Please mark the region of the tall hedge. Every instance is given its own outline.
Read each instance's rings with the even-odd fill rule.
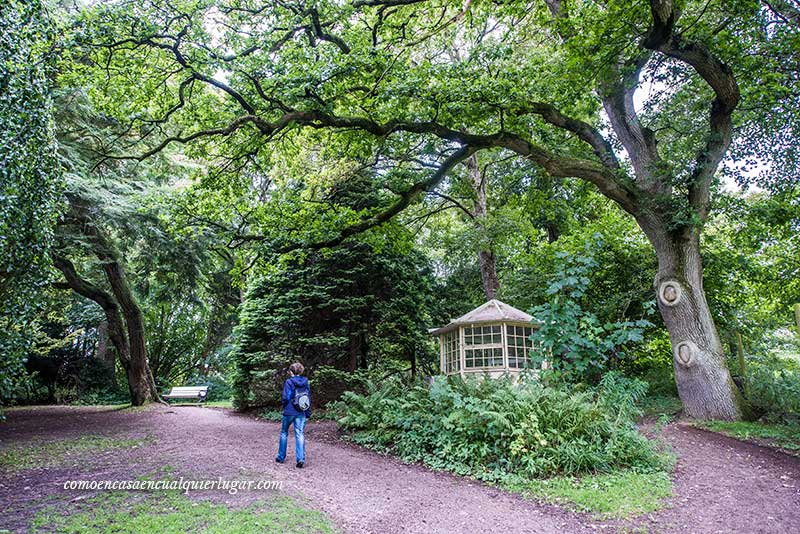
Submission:
[[[0,356],[0,400],[8,396],[14,387],[15,380],[22,375],[24,359],[29,339],[29,323],[35,312],[41,286],[46,283],[49,247],[55,222],[60,176],[56,159],[52,120],[50,71],[55,32],[44,8],[38,0],[10,0],[0,10]]]
[[[426,259],[419,253],[387,247],[378,252],[366,243],[354,242],[329,251],[309,253],[287,260],[251,283],[241,310],[236,335],[234,389],[236,404],[241,408],[270,405],[277,401],[283,378],[279,371],[293,361],[300,361],[306,366],[313,385],[315,369],[322,365],[349,372],[372,367],[384,360],[410,361],[414,358],[432,360],[434,356],[429,351],[427,303],[432,276]],[[320,399],[328,395],[319,391]]]

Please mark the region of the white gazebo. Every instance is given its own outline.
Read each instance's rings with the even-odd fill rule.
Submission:
[[[531,352],[534,347],[530,337],[536,325],[532,316],[498,300],[493,299],[442,327],[429,332],[438,337],[440,346],[440,370],[445,375],[477,373],[487,373],[491,376],[499,376],[505,373],[514,374],[532,365]]]

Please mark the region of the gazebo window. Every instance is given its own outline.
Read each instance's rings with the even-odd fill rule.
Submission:
[[[445,372],[449,374],[460,371],[460,363],[461,363],[459,346],[458,329],[449,333],[444,336]]]
[[[468,327],[464,329],[465,343],[467,346],[474,345],[501,345],[502,341],[501,336],[501,330],[500,325],[493,325],[489,326],[480,326]]]
[[[498,367],[504,367],[503,358],[502,333],[500,325],[488,325],[484,326],[474,326],[464,328],[465,353],[465,368]]]
[[[530,361],[530,355],[533,345],[530,339],[532,332],[532,328],[507,325],[508,364],[510,368],[520,369],[526,367]]]

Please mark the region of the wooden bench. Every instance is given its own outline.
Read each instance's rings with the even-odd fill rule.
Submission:
[[[208,392],[208,386],[194,386],[190,387],[173,387],[169,393],[163,396],[164,399],[195,399],[199,403],[204,401]]]

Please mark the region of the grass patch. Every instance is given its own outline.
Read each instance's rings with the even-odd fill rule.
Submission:
[[[211,407],[233,408],[233,404],[232,400],[229,399],[225,400],[208,401],[203,403],[205,405]]]
[[[583,476],[579,478],[571,477],[557,477],[539,480],[530,480],[519,483],[506,484],[506,489],[519,493],[528,498],[539,498],[551,503],[561,505],[576,511],[592,513],[597,519],[623,519],[658,510],[664,506],[666,498],[672,496],[672,484],[669,476],[666,472],[640,473],[629,471],[623,471],[615,473]]]
[[[76,438],[51,441],[42,439],[37,439],[27,442],[9,446],[0,451],[0,469],[8,472],[56,466],[86,453],[121,448],[129,448],[139,446],[145,443],[147,439],[121,439],[89,434]]]
[[[768,444],[786,449],[791,451],[800,452],[800,425],[791,425],[748,422],[707,421],[695,423],[696,427],[716,432],[745,441],[752,441],[760,444],[764,442]]]
[[[64,510],[51,506],[36,514],[30,526],[30,532],[36,534],[55,532],[66,534],[93,534],[97,532],[112,532],[120,534],[174,534],[193,533],[216,534],[258,534],[269,532],[326,534],[337,532],[328,517],[318,511],[308,509],[296,501],[286,496],[279,496],[267,502],[259,502],[243,508],[234,508],[208,501],[193,501],[177,491],[151,493],[107,492],[71,505],[72,513],[68,516],[63,515]]]

